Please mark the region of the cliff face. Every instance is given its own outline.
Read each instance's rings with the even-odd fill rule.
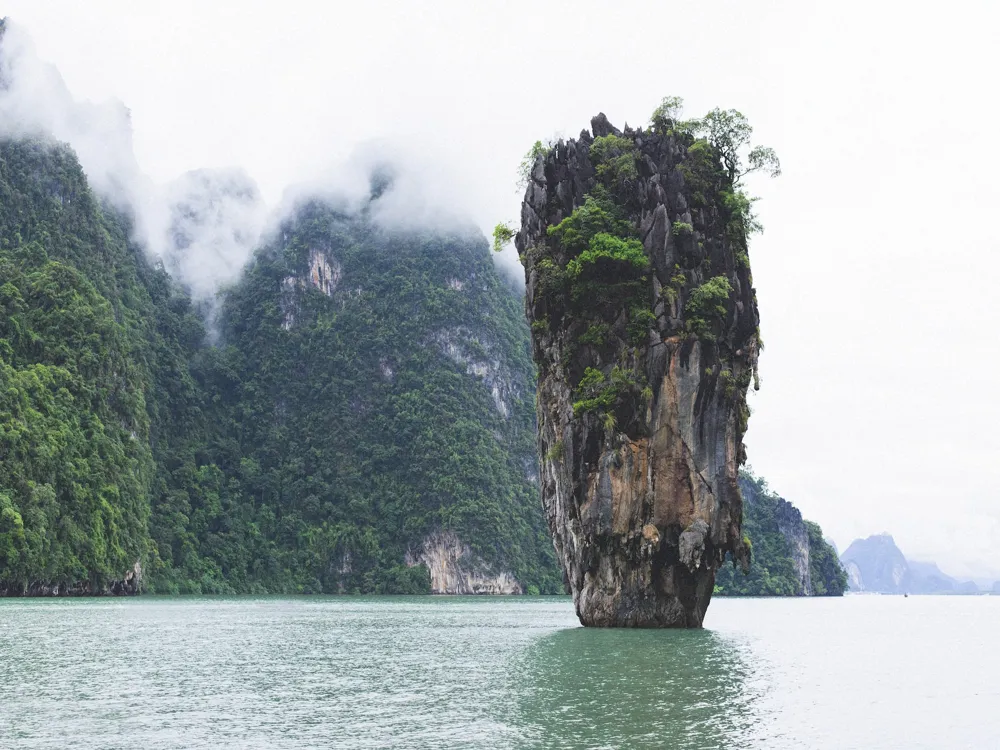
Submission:
[[[864,540],[855,540],[840,557],[848,575],[850,590],[859,592],[902,593],[908,590],[910,582],[909,567],[905,557],[889,534],[872,535]]]
[[[809,535],[800,511],[787,500],[776,498],[773,510],[774,525],[785,540],[796,584],[795,595],[809,595],[813,594],[810,572]],[[752,513],[756,505],[765,501],[759,495],[757,488],[750,482],[740,481],[741,493],[745,503],[745,515]]]
[[[747,256],[745,223],[733,208],[734,186],[711,149],[668,127],[658,132],[618,131],[600,114],[577,139],[558,143],[535,162],[522,207],[522,225],[515,242],[526,267],[526,311],[532,325],[534,357],[539,369],[537,400],[542,497],[556,549],[564,565],[580,619],[587,626],[700,627],[712,593],[716,569],[729,551],[742,563],[747,562],[741,532],[742,505],[737,480],[748,413],[744,397],[756,367],[758,315]]]
[[[0,596],[9,597],[43,597],[104,596],[127,596],[136,595],[142,592],[143,574],[141,561],[136,561],[130,570],[126,571],[120,580],[105,581],[97,584],[90,581],[75,581],[67,583],[39,581],[11,583],[0,582]]]
[[[743,501],[743,532],[752,545],[752,563],[746,575],[727,565],[718,571],[715,594],[747,596],[838,596],[843,594],[847,581],[834,549],[823,537],[821,528],[816,524],[804,519],[799,509],[770,490],[764,480],[745,471],[740,474],[739,484]]]
[[[509,570],[497,570],[477,556],[452,532],[438,532],[430,535],[424,540],[418,551],[408,551],[404,559],[408,566],[424,565],[428,570],[431,582],[430,589],[432,594],[469,595],[487,594],[492,595],[507,595],[524,593],[521,584]]]

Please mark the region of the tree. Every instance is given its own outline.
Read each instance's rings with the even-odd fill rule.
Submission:
[[[544,144],[538,139],[525,154],[518,168],[518,174],[519,178],[517,184],[518,190],[524,190],[530,181],[531,177],[531,173],[538,158],[543,157],[548,153],[551,148],[551,143]]]
[[[772,148],[760,146],[751,147],[744,166],[741,152],[748,147],[753,130],[746,117],[735,109],[723,110],[716,107],[701,119],[689,121],[688,125],[693,133],[702,134],[716,150],[735,186],[740,184],[744,176],[754,172],[765,171],[773,178],[781,175],[780,161]]]
[[[662,132],[667,129],[668,123],[675,123],[679,122],[680,115],[683,109],[683,98],[674,96],[669,96],[662,99],[661,104],[652,112],[651,121],[654,131],[658,132]]]
[[[683,121],[679,120],[684,105],[681,97],[670,96],[664,98],[651,115],[651,128],[657,132],[663,132],[670,126],[703,137],[717,152],[734,185],[738,186],[745,175],[760,171],[766,172],[772,177],[781,176],[780,162],[773,148],[761,146],[749,147],[753,129],[744,115],[735,109],[723,110],[716,107],[702,118]],[[744,165],[742,153],[749,148]]]
[[[496,225],[493,232],[493,243],[492,248],[494,252],[498,253],[503,251],[504,247],[512,241],[515,235],[513,228],[507,222],[501,222]]]

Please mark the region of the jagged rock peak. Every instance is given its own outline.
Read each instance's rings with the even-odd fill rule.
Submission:
[[[542,497],[557,552],[564,566],[579,617],[585,625],[647,627],[700,627],[713,590],[715,572],[728,553],[745,565],[749,557],[741,534],[742,503],[736,475],[745,458],[742,440],[747,424],[746,390],[754,378],[759,345],[757,304],[751,281],[746,238],[748,221],[737,190],[714,148],[667,122],[652,130],[618,130],[600,113],[578,139],[556,144],[536,160],[523,200],[521,228],[514,242],[525,264],[527,315],[532,325],[533,353],[539,372],[537,400]]]

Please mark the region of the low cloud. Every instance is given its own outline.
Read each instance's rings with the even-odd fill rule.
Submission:
[[[318,198],[354,212],[371,199],[373,188],[384,182],[384,191],[370,204],[372,219],[387,229],[479,232],[470,218],[460,177],[448,168],[447,154],[433,154],[427,147],[375,139],[357,147],[346,161],[322,170],[288,189],[276,210],[269,211],[254,180],[241,168],[194,170],[167,184],[156,184],[142,173],[134,155],[130,111],[119,101],[96,103],[75,100],[56,69],[38,58],[30,38],[22,28],[6,20],[0,45],[0,138],[37,137],[68,143],[75,151],[92,188],[114,206],[134,219],[135,241],[166,268],[213,317],[218,290],[238,279],[267,228],[287,216],[304,200]],[[498,268],[515,287],[523,284],[523,272],[513,247],[494,257]]]
[[[99,103],[75,101],[57,70],[39,59],[25,30],[7,21],[0,46],[0,138],[44,138],[66,143],[75,151],[91,187],[114,207],[134,218],[135,238],[153,259],[158,259],[190,292],[195,300],[212,305],[217,289],[237,278],[258,242],[265,224],[266,208],[255,183],[241,169],[192,171],[165,185],[157,185],[142,174],[134,155],[129,110],[119,101]]]

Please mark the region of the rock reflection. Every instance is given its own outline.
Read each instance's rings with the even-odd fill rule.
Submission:
[[[755,691],[742,644],[709,631],[615,630],[580,628],[556,632],[534,643],[519,663],[516,676],[519,699],[515,719],[528,746],[540,748],[726,748],[747,746],[752,727]]]

